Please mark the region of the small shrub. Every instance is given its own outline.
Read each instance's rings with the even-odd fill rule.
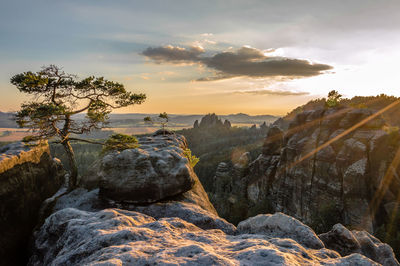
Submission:
[[[329,108],[337,107],[342,99],[342,95],[337,91],[335,90],[333,90],[329,92],[328,97],[326,101],[326,106]]]
[[[198,158],[194,155],[192,155],[192,153],[190,149],[185,149],[183,152],[184,155],[188,160],[191,167],[194,168],[194,166],[198,163],[200,159]]]
[[[139,146],[137,138],[135,136],[131,136],[123,134],[113,134],[108,138],[103,147],[102,152],[103,154],[113,150],[121,151],[127,149],[131,149],[138,148]]]

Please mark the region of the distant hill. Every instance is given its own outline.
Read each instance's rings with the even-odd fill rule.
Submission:
[[[229,120],[233,124],[241,124],[245,125],[252,124],[256,124],[258,125],[263,123],[270,124],[277,120],[280,117],[269,115],[257,115],[253,116],[242,113],[237,113],[239,114],[217,115],[223,120]],[[159,114],[147,114],[132,113],[128,114],[110,114],[110,127],[126,127],[137,126],[143,123],[143,118],[147,116],[153,117],[157,117]],[[169,126],[173,127],[177,126],[184,127],[192,127],[195,121],[199,119],[199,122],[204,115],[192,114],[185,115],[173,114],[169,114],[170,119]]]
[[[0,110],[0,128],[17,128],[17,125],[15,121],[14,120],[14,113],[5,112],[1,112]]]
[[[143,123],[143,118],[147,116],[153,117],[157,117],[159,114],[131,113],[125,114],[110,114],[110,127],[115,128],[121,128],[141,126],[148,126]],[[228,120],[234,124],[241,124],[245,125],[252,124],[256,124],[258,125],[263,123],[270,124],[277,120],[280,117],[269,115],[259,115],[253,116],[242,113],[236,114],[222,115],[218,116],[223,120]],[[192,127],[196,120],[200,120],[205,115],[191,114],[185,115],[173,114],[169,114],[170,119],[169,126],[173,127],[188,128]],[[0,128],[17,128],[17,124],[13,120],[13,113],[0,112]],[[80,114],[76,115],[77,120],[84,119],[85,115],[86,114]]]

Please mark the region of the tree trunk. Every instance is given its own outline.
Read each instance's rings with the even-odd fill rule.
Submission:
[[[71,169],[69,180],[68,189],[70,190],[74,190],[72,189],[76,188],[77,184],[78,171],[76,162],[74,154],[74,152],[70,143],[69,140],[65,140],[62,144],[65,150],[68,157],[70,169]]]

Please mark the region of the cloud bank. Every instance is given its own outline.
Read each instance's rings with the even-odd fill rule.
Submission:
[[[247,47],[243,47],[233,52],[228,51],[217,53],[211,56],[204,56],[205,50],[201,47],[191,47],[187,49],[181,47],[168,45],[170,46],[158,47],[153,48],[149,47],[141,53],[154,62],[160,64],[164,63],[177,64],[201,64],[216,73],[212,76],[200,78],[197,81],[208,81],[238,77],[265,78],[277,77],[296,78],[301,78],[315,76],[322,74],[326,71],[332,69],[332,66],[325,64],[313,63],[307,60],[273,56],[267,56],[262,51],[255,48]]]
[[[240,94],[262,95],[268,95],[287,96],[302,96],[309,95],[309,93],[307,92],[299,92],[293,91],[279,90],[261,89],[257,90],[251,90],[235,91],[235,93]]]

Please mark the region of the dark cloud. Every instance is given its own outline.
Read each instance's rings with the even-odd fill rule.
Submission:
[[[309,93],[307,92],[296,92],[292,91],[274,90],[264,89],[260,89],[258,90],[251,90],[241,91],[237,91],[234,93],[242,94],[261,95],[269,95],[288,96],[300,96],[309,95]]]
[[[164,63],[166,62],[178,64],[181,63],[192,63],[197,62],[201,60],[199,56],[201,54],[204,52],[204,49],[200,47],[190,47],[189,49],[168,45],[170,46],[158,47],[154,48],[150,47],[141,53],[147,57],[153,60],[157,63]]]
[[[216,72],[214,76],[201,78],[197,81],[208,81],[243,76],[258,78],[267,77],[276,77],[299,78],[319,75],[324,73],[324,71],[332,69],[330,65],[313,63],[307,60],[268,56],[261,51],[257,49],[249,47],[243,47],[234,52],[221,52],[209,57],[205,56],[200,56],[206,51],[199,47],[191,47],[187,49],[179,47],[169,46],[163,47],[147,48],[142,54],[151,59],[157,63],[171,63],[175,64],[186,63],[196,63],[201,64]]]

